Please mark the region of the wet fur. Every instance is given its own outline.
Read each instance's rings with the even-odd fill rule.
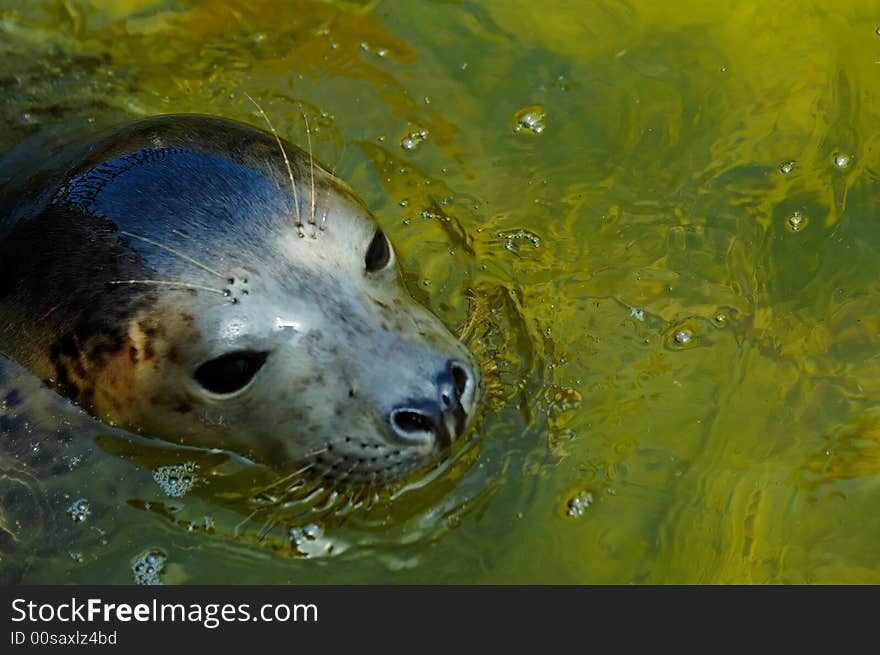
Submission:
[[[338,482],[371,485],[393,480],[437,458],[435,447],[404,448],[383,437],[379,418],[391,403],[432,393],[435,370],[450,356],[467,359],[471,356],[432,315],[412,301],[393,270],[364,279],[362,254],[376,227],[368,211],[345,185],[314,164],[312,157],[272,135],[233,122],[201,116],[170,116],[146,120],[67,149],[35,171],[21,171],[0,192],[0,352],[27,366],[56,390],[106,421],[180,443],[229,449],[288,471],[302,471]],[[193,389],[191,372],[197,363],[216,355],[234,341],[216,330],[237,322],[247,327],[244,345],[276,350],[259,393],[244,394],[232,404],[207,398]],[[271,323],[276,318],[303,318],[304,328],[281,334]]]

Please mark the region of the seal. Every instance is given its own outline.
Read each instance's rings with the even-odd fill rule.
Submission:
[[[34,157],[18,153],[0,191],[0,352],[31,370],[51,387],[109,425],[186,446],[226,450],[283,472],[323,479],[335,487],[388,484],[442,459],[472,424],[483,394],[483,379],[472,355],[431,312],[411,299],[402,282],[393,248],[364,203],[340,180],[276,134],[220,118],[192,115],[167,115],[139,121],[82,141],[69,140]]]

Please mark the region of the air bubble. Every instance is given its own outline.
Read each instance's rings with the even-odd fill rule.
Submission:
[[[199,466],[194,462],[188,461],[180,464],[160,467],[155,470],[153,474],[153,478],[165,494],[171,497],[181,497],[188,493],[199,479],[193,475]]]
[[[400,147],[406,150],[414,150],[419,147],[424,140],[428,138],[428,131],[419,129],[420,130],[414,130],[400,140]]]
[[[580,518],[593,503],[594,499],[592,494],[588,491],[580,491],[567,501],[566,510],[566,516],[573,518]]]
[[[167,558],[166,553],[159,549],[152,549],[141,554],[132,564],[132,572],[134,576],[135,583],[139,585],[163,585],[160,576],[164,569]]]
[[[498,232],[497,237],[505,240],[505,249],[512,251],[517,252],[519,243],[529,243],[535,248],[539,248],[541,243],[540,238],[535,234],[523,229],[506,232]]]
[[[665,342],[667,347],[673,350],[682,350],[691,348],[695,346],[700,342],[698,324],[694,319],[690,319],[670,328],[665,337]]]
[[[849,168],[852,162],[852,158],[849,154],[842,152],[835,152],[833,156],[833,163],[838,169],[843,170]]]
[[[577,390],[566,387],[556,387],[548,390],[548,399],[552,408],[559,412],[564,412],[579,408],[582,402],[582,396]]]
[[[796,210],[789,215],[786,219],[786,228],[791,232],[795,233],[803,230],[806,226],[808,221],[806,217],[800,212]]]
[[[89,501],[84,498],[80,498],[70,505],[67,510],[68,516],[75,522],[83,522],[90,516],[91,512]]]
[[[561,91],[565,92],[570,90],[578,86],[573,82],[571,81],[563,75],[558,75],[553,82],[549,83],[554,87]]]
[[[693,339],[693,334],[690,330],[686,329],[681,329],[676,331],[673,338],[676,343],[680,345],[686,345],[690,344]]]
[[[513,116],[513,131],[516,133],[529,133],[537,135],[542,133],[545,129],[546,115],[546,111],[544,107],[540,105],[531,105],[520,110]]]
[[[429,134],[429,132],[423,129],[420,129],[412,131],[401,140],[400,145],[404,150],[413,151],[426,139]]]

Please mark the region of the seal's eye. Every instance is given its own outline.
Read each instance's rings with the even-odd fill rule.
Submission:
[[[381,230],[378,229],[368,247],[365,258],[365,267],[368,272],[376,272],[386,267],[390,260],[391,249],[387,239]]]
[[[254,376],[265,363],[268,353],[251,351],[237,351],[220,356],[202,364],[196,369],[194,376],[198,383],[207,390],[216,394],[230,394],[243,388]]]

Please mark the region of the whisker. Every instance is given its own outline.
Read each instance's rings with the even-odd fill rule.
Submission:
[[[262,542],[268,535],[271,530],[277,523],[277,516],[275,517],[269,517],[264,524],[262,528],[258,531],[257,535],[258,543]]]
[[[315,214],[316,207],[315,184],[315,170],[313,154],[313,150],[309,123],[305,111],[302,111],[303,120],[305,124],[308,147],[311,193],[311,200],[310,204],[311,212],[310,224],[314,226],[316,225]],[[315,235],[313,232],[313,238]]]
[[[350,468],[346,470],[343,470],[342,475],[339,479],[342,480],[349,477],[354,471],[357,468],[358,464],[357,462],[354,462]]]
[[[324,446],[326,447],[313,451],[312,451],[306,454],[305,457],[311,457],[322,454],[328,451],[330,447]]]
[[[228,278],[216,270],[175,249],[154,240],[125,231],[119,231],[122,234],[149,244],[155,246],[172,254],[201,268],[206,271],[224,280]]]
[[[41,316],[39,319],[41,321],[45,320],[47,318],[58,309],[61,305],[60,304],[54,306]]]
[[[251,520],[260,510],[260,508],[256,509],[240,522],[237,524],[233,530],[233,536],[237,538],[240,534],[239,532],[240,528]]]
[[[180,281],[159,280],[145,279],[132,279],[128,280],[114,280],[107,282],[112,285],[129,284],[157,285],[173,287],[183,289],[198,290],[212,292],[224,296],[228,295],[226,291],[203,285],[193,284]]]
[[[330,184],[327,187],[327,201],[324,206],[323,210],[322,219],[319,229],[324,232],[325,228],[329,209],[330,189]]]
[[[303,225],[301,217],[297,189],[289,160],[285,149],[282,142],[268,116],[259,104],[249,94],[245,93],[246,97],[253,103],[265,121],[274,137],[283,157],[288,174],[293,194],[296,214],[296,226],[299,237],[303,237],[302,225]]]
[[[374,501],[374,495],[373,486],[376,480],[377,472],[373,471],[370,481],[367,487],[365,505],[367,510],[368,509],[372,508]]]
[[[283,484],[307,471],[315,466],[314,462],[304,467],[285,476],[266,486],[259,489],[254,493],[263,493],[268,490]]]

